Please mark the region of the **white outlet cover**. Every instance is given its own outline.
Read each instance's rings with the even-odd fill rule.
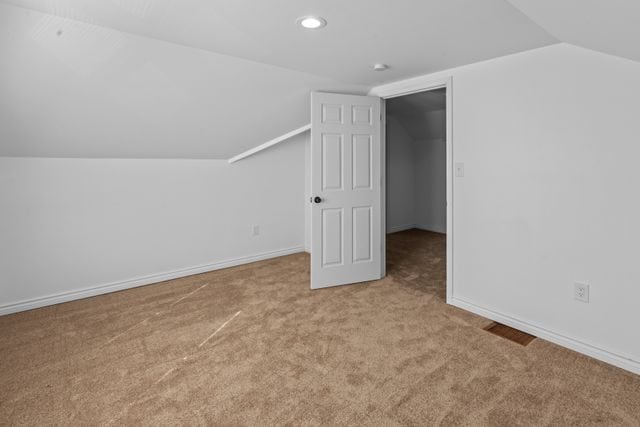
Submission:
[[[574,298],[575,300],[587,303],[589,302],[589,286],[588,284],[576,282],[575,284],[574,282]]]
[[[456,163],[455,166],[455,176],[458,177],[464,177],[464,163]]]

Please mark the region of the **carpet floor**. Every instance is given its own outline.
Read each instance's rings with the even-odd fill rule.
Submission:
[[[490,321],[445,304],[445,238],[440,234],[411,230],[388,237],[388,277],[365,284],[309,291],[309,255],[298,254],[6,316],[0,318],[0,425],[210,424],[221,425],[533,425],[640,425],[640,377],[539,339],[524,347],[483,330]]]

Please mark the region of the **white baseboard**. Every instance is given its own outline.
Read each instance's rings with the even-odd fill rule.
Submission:
[[[55,294],[3,305],[0,306],[0,316],[61,303],[118,291],[174,279],[221,269],[268,259],[297,253],[305,251],[302,246],[285,249],[265,252],[258,254],[180,269],[128,279],[73,291]]]
[[[387,234],[392,234],[394,233],[411,229],[418,229],[426,231],[436,232],[437,233],[446,234],[446,226],[443,228],[437,225],[420,224],[416,223],[407,224],[395,226],[391,226],[387,228]]]
[[[413,224],[407,224],[387,227],[386,232],[388,234],[390,234],[415,228],[416,228],[416,224],[411,223]]]
[[[640,375],[640,362],[579,341],[553,332],[545,329],[497,312],[479,306],[462,300],[453,296],[448,303],[459,308],[466,310],[481,316],[506,325],[520,330],[558,345],[586,355],[634,373]]]
[[[426,231],[429,231],[442,234],[446,234],[446,224],[443,228],[441,225],[420,224],[415,224],[415,228]]]

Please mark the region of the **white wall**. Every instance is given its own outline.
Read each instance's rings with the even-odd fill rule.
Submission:
[[[411,228],[415,225],[415,206],[414,202],[415,192],[415,182],[413,140],[398,120],[388,114],[386,123],[387,141],[387,153],[386,160],[387,164],[386,217],[386,223],[387,233]]]
[[[311,90],[363,93],[362,87],[84,23],[0,3],[0,51],[3,55],[0,80],[0,314],[200,271],[302,249],[304,242],[304,137],[298,138],[230,166],[224,159],[309,122],[308,99]],[[251,237],[254,223],[262,228],[260,237]]]
[[[391,115],[387,115],[387,186],[386,190],[387,228],[388,233],[414,228],[418,228],[442,233],[446,233],[446,139],[414,140],[400,120]],[[446,127],[446,118],[443,111],[435,111],[424,115],[429,117],[428,126],[420,125],[427,134],[442,135],[441,129]]]
[[[161,273],[189,274],[239,262],[303,250],[304,239],[304,137],[299,137],[232,165],[223,160],[60,159],[32,158],[0,158],[0,314],[101,292],[83,290],[111,284],[104,292],[135,284],[150,283],[173,276]],[[260,225],[260,236],[252,237],[252,225]],[[39,299],[71,293],[59,298]]]
[[[413,142],[414,152],[415,185],[414,189],[415,211],[415,221],[417,228],[443,233],[446,233],[446,139],[418,140]],[[445,115],[441,114],[442,120],[433,123],[439,127],[446,124]]]
[[[442,110],[428,111],[423,113],[418,118],[414,116],[409,118],[411,124],[410,125],[413,130],[412,135],[415,141],[424,140],[429,140],[446,139],[446,109],[440,109]],[[417,123],[417,118],[422,123]]]
[[[546,338],[640,373],[640,324],[638,263],[640,234],[637,163],[640,154],[640,63],[562,44],[476,64],[400,83],[396,87],[409,87],[441,77],[453,76],[453,162],[465,163],[465,177],[454,179],[453,196],[453,303],[493,318],[509,322]],[[573,299],[573,281],[585,281],[590,285],[591,301],[586,304]],[[386,88],[380,87],[372,91],[378,94]]]

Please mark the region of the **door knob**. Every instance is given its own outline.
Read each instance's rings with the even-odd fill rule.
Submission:
[[[322,199],[320,197],[316,196],[316,198],[315,196],[313,200],[314,202],[315,203],[321,203],[322,201]]]

